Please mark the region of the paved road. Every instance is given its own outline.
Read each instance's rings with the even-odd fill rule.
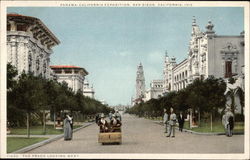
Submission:
[[[72,141],[65,141],[61,139],[35,149],[30,151],[29,153],[244,153],[244,135],[235,135],[231,138],[223,135],[219,136],[211,136],[197,135],[189,133],[182,133],[177,130],[175,138],[168,138],[163,132],[163,126],[157,124],[150,120],[138,118],[127,114],[123,115],[122,138],[122,145],[102,145],[97,142],[98,134],[98,126],[94,124],[88,127],[82,129],[74,133]]]

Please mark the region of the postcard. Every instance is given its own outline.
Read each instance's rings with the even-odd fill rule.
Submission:
[[[127,159],[249,159],[249,32],[249,2],[226,2],[162,1],[1,1],[1,82],[1,117],[0,154],[1,158],[63,158],[67,159],[84,158]]]

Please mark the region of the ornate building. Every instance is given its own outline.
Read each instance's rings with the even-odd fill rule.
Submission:
[[[150,84],[150,89],[147,90],[145,94],[145,101],[147,101],[153,98],[156,99],[157,99],[163,96],[163,80],[153,80]]]
[[[86,80],[85,79],[83,86],[83,95],[91,98],[95,98],[94,97],[95,92],[92,85],[92,87],[89,86],[89,82]]]
[[[14,14],[7,14],[7,58],[10,63],[17,68],[19,76],[23,71],[27,73],[32,72],[35,76],[40,75],[46,78],[51,78],[51,71],[49,66],[50,60],[50,55],[53,53],[52,48],[60,43],[60,42],[56,37],[46,26],[41,20],[37,18],[13,13]]]
[[[71,89],[75,92],[79,91],[77,90],[83,91],[84,87],[84,80],[86,75],[88,75],[88,72],[83,68],[75,66],[66,66],[58,65],[56,66],[50,66],[50,67],[54,72],[55,75],[58,82],[63,83],[61,82],[66,82],[68,85],[68,87],[73,88]]]
[[[192,29],[187,58],[180,63],[176,64],[175,58],[171,58],[166,54],[165,58],[164,71],[164,92],[166,93],[170,91],[177,91],[184,88],[189,84],[193,82],[194,79],[199,78],[203,79],[208,77],[213,76],[217,78],[224,78],[227,83],[230,77],[234,78],[238,81],[245,82],[241,79],[244,77],[244,31],[239,35],[234,36],[230,35],[219,35],[215,34],[214,26],[210,20],[206,26],[206,31],[202,32],[196,22],[196,20],[194,17],[192,25]]]

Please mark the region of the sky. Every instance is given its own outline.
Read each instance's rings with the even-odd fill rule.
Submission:
[[[54,53],[51,56],[51,65],[73,65],[85,68],[90,73],[85,77],[94,88],[95,92],[95,98],[99,100],[105,100],[110,106],[121,104],[126,105],[131,103],[131,97],[135,95],[136,70],[140,62],[143,64],[146,88],[149,89],[150,82],[155,79],[163,79],[163,70],[165,51],[167,50],[169,57],[175,56],[178,64],[187,57],[188,45],[191,34],[191,28],[193,16],[195,16],[197,23],[202,31],[205,31],[205,27],[210,19],[213,23],[216,34],[221,35],[239,35],[244,29],[244,12],[243,8],[237,7],[195,7],[191,8],[169,7],[153,7],[149,8],[141,7],[126,7],[122,8],[108,7],[79,7],[75,8],[69,7],[12,7],[7,9],[8,14],[14,12],[22,15],[31,16],[38,18],[48,27],[61,42],[59,45],[53,48]]]

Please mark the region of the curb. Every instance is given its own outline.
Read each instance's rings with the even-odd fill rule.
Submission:
[[[46,140],[42,141],[38,143],[36,143],[32,145],[26,147],[10,153],[10,154],[15,153],[24,153],[39,147],[52,142],[64,137],[64,134],[61,134],[57,136]],[[74,129],[73,132],[79,131],[79,130],[89,126],[93,124],[94,123],[91,123],[87,124],[81,127]]]
[[[186,129],[183,128],[183,131],[188,133],[200,135],[217,136],[215,135],[226,135],[225,132],[219,132],[207,133],[197,132]],[[244,135],[244,132],[233,132],[233,135]],[[158,121],[154,121],[154,123],[156,123],[160,125],[163,125],[163,123]],[[178,128],[174,128],[177,130],[178,130]]]

